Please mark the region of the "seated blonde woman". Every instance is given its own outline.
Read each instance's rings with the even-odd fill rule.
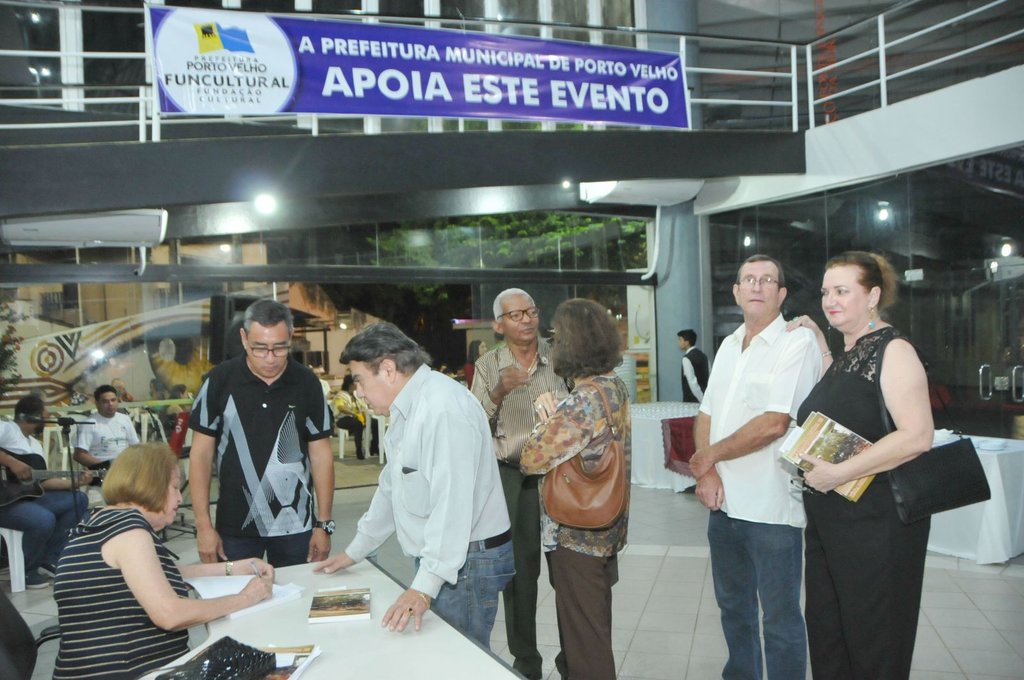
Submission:
[[[178,457],[164,444],[140,444],[125,449],[115,460],[105,478],[102,495],[108,505],[74,528],[58,564],[54,591],[62,637],[54,671],[54,679],[101,678],[108,680],[133,678],[164,665],[188,651],[188,627],[210,621],[271,597],[274,568],[260,559],[178,566],[156,533],[172,522],[182,501]],[[233,573],[255,575],[239,594],[206,600],[188,599],[185,577],[229,575]]]

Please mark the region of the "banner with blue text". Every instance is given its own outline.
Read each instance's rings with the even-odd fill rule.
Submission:
[[[309,113],[414,117],[424,116],[594,123],[689,128],[689,116],[684,73],[679,55],[570,42],[439,29],[432,29],[230,11],[148,6],[147,10],[154,75],[162,113],[195,115]]]

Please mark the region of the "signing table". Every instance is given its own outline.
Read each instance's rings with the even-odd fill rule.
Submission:
[[[677,492],[682,491],[697,484],[694,479],[668,470],[665,466],[665,448],[662,425],[662,421],[666,419],[697,416],[699,405],[694,403],[674,402],[656,402],[631,405],[632,441],[631,482],[636,485],[650,488],[671,489]]]
[[[311,564],[297,565],[277,570],[275,581],[279,583],[294,583],[304,588],[301,597],[248,615],[219,619],[208,624],[209,636],[202,647],[225,635],[254,647],[317,644],[323,652],[302,675],[303,680],[335,680],[339,678],[437,678],[475,680],[482,678],[517,678],[522,677],[429,611],[424,618],[422,628],[418,633],[410,626],[402,633],[393,633],[381,628],[380,623],[385,612],[404,589],[371,563],[365,561],[331,575],[313,574]],[[316,590],[331,587],[371,588],[371,620],[344,621],[333,623],[308,624],[308,614],[311,600]]]
[[[991,499],[985,502],[933,515],[928,550],[973,560],[980,564],[1001,563],[1024,552],[1024,440],[972,437],[991,489]]]

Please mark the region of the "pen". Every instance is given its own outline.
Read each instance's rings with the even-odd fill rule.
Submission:
[[[250,563],[253,573],[259,577],[262,577],[263,573],[259,569],[255,561],[256,560],[251,560]]]

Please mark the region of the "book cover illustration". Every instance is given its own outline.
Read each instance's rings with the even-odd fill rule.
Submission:
[[[261,680],[298,680],[303,672],[321,652],[320,647],[313,645],[304,645],[291,647],[262,647],[262,651],[274,653],[276,657],[277,667],[261,678]]]
[[[370,619],[370,611],[371,596],[369,588],[332,588],[318,590],[313,597],[310,609],[309,618],[309,623],[322,623],[347,620]]]
[[[801,459],[801,453],[833,463],[838,463],[846,460],[870,447],[870,442],[832,419],[818,412],[812,412],[801,427],[794,429],[781,446],[782,458],[790,472],[795,475],[813,469],[813,465]],[[875,475],[869,475],[843,484],[835,488],[836,492],[849,500],[857,502],[873,479]]]

